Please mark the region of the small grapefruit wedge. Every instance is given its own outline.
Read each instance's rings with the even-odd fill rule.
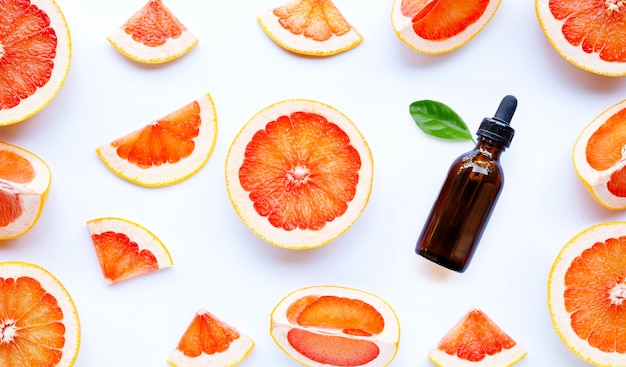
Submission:
[[[528,353],[521,347],[481,310],[477,308],[472,308],[449,330],[436,347],[429,352],[429,359],[441,367],[465,367],[469,366],[482,367],[506,367],[511,366],[519,361]]]
[[[349,24],[331,0],[291,0],[285,4],[277,8],[267,10],[257,16],[257,20],[267,35],[280,46],[294,53],[313,56],[325,56],[334,55],[351,49],[362,43],[363,38],[354,27]]]
[[[150,187],[173,185],[190,177],[202,168],[208,160],[214,149],[218,130],[216,111],[213,100],[208,93],[169,114],[143,127],[106,144],[100,146],[95,150],[105,165],[119,177],[139,185]]]
[[[400,326],[396,314],[389,304],[376,295],[358,289],[336,286],[313,286],[296,290],[288,295],[279,302],[272,312],[270,334],[277,345],[289,356],[300,363],[309,367],[336,366],[351,367],[355,366],[370,367],[378,367],[387,366],[395,358],[398,348],[400,336]]]
[[[623,100],[604,111],[585,127],[578,137],[573,148],[572,159],[575,170],[579,178],[592,195],[600,204],[609,209],[618,210],[626,209],[626,128],[626,100]]]
[[[624,332],[626,325],[626,222],[606,222],[589,227],[576,235],[566,243],[557,256],[550,271],[548,283],[548,305],[553,324],[556,331],[566,346],[581,359],[596,366],[607,367],[626,367],[626,340]]]
[[[621,76],[626,75],[626,56],[623,51],[626,47],[626,39],[622,36],[626,30],[625,14],[626,4],[619,0],[593,1],[567,0],[535,0],[536,13],[541,27],[545,35],[552,46],[561,56],[572,64],[584,70],[605,76]]]
[[[4,0],[0,9],[0,48],[0,126],[13,124],[24,120],[38,113],[54,99],[64,83],[69,70],[71,57],[71,40],[68,25],[60,8],[54,0]]]
[[[0,240],[4,240],[18,237],[29,231],[37,222],[44,206],[51,183],[51,173],[47,164],[40,158],[34,154],[17,146],[0,142]]]
[[[400,40],[413,49],[426,54],[439,54],[449,52],[463,46],[475,37],[490,21],[495,14],[502,0],[469,0],[465,1],[447,0],[394,0],[392,7],[391,20],[392,26]]]
[[[254,347],[254,341],[248,336],[241,333],[233,327],[219,319],[202,307],[196,314],[181,338],[176,348],[167,361],[170,366],[177,367],[232,367],[237,365],[247,357]]]
[[[172,259],[168,250],[162,242],[151,232],[143,226],[125,219],[110,217],[104,217],[88,221],[87,225],[98,259],[104,277],[107,283],[111,284],[153,272],[173,265]]]
[[[38,265],[21,262],[0,262],[0,366],[42,366],[69,367],[74,365],[80,347],[80,323],[76,307],[69,293],[60,281],[49,272]]]
[[[181,57],[193,49],[199,41],[170,10],[163,4],[162,0],[149,0],[143,7],[136,12],[121,26],[115,29],[106,39],[121,53],[132,60],[149,64],[156,64],[168,62]]]
[[[333,107],[316,101],[299,99],[279,102],[265,108],[254,116],[240,131],[231,145],[226,160],[226,184],[231,203],[243,222],[262,239],[276,246],[293,249],[302,249],[318,247],[335,239],[347,230],[358,218],[366,206],[370,196],[373,178],[373,161],[370,149],[357,127],[344,115]]]

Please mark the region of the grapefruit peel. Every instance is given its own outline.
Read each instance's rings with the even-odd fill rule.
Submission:
[[[268,243],[280,247],[299,250],[319,247],[336,239],[352,226],[367,206],[371,193],[373,178],[373,160],[370,148],[358,129],[350,119],[333,107],[317,101],[305,99],[292,99],[278,102],[268,106],[257,113],[243,126],[231,144],[227,154],[225,169],[226,183],[229,198],[234,209],[240,218],[255,234]],[[246,158],[247,147],[257,132],[264,131],[269,123],[281,117],[288,116],[295,112],[302,112],[321,116],[329,122],[336,125],[347,134],[351,146],[355,148],[360,157],[360,168],[358,172],[358,182],[354,188],[354,197],[343,214],[325,223],[324,227],[318,230],[297,228],[290,230],[274,226],[266,216],[260,215],[250,197],[251,193],[241,185],[240,172]],[[263,170],[271,176],[267,176],[268,181],[276,178],[276,172],[286,173],[284,177],[284,187],[288,187],[289,173],[290,167],[276,167],[280,170]],[[292,142],[282,142],[279,149],[295,149],[288,145]],[[316,153],[304,153],[300,160],[306,161],[306,156]],[[292,153],[281,151],[286,157]]]
[[[161,187],[175,184],[185,180],[197,173],[208,161],[214,149],[217,139],[218,127],[216,111],[212,97],[208,93],[167,115],[152,122],[146,126],[96,148],[96,152],[104,164],[117,176],[135,184],[147,187]],[[131,156],[140,159],[146,163],[131,162]],[[172,154],[177,154],[180,160],[172,161]],[[181,149],[187,149],[185,153],[180,153]],[[146,139],[149,135],[151,140]]]
[[[173,262],[169,251],[159,238],[146,228],[134,222],[125,219],[113,217],[103,217],[87,221],[87,227],[93,243],[104,278],[109,285],[172,266]]]
[[[289,51],[299,54],[313,56],[329,56],[350,50],[362,43],[364,37],[352,26],[347,21],[332,2],[331,0],[291,0],[280,7],[266,10],[257,16],[257,20],[266,34],[279,46]]]
[[[626,260],[626,222],[604,222],[590,227],[580,232],[570,239],[562,248],[555,259],[550,270],[548,281],[548,303],[551,319],[555,330],[566,347],[582,360],[600,367],[626,367],[625,357],[626,347],[623,342],[617,343],[619,336],[615,334],[615,330],[620,328],[626,318],[623,308],[623,301],[625,269],[623,265]],[[588,336],[579,336],[572,324],[582,320],[581,327],[585,322],[594,322],[593,327],[587,329]],[[596,343],[606,342],[621,351],[603,351],[597,346],[591,346],[591,339]],[[579,269],[585,267],[586,274],[575,273],[569,274],[570,269]],[[598,318],[605,316],[603,320],[584,319],[592,314]],[[607,339],[610,334],[615,339]],[[571,307],[568,311],[566,303]]]
[[[43,37],[50,35],[47,29],[52,29],[56,44],[52,60],[53,66],[49,78],[40,85],[32,85],[34,91],[8,90],[12,99],[14,95],[19,95],[20,100],[18,104],[12,107],[6,108],[2,106],[3,91],[0,89],[0,126],[15,124],[33,116],[45,108],[57,95],[64,83],[69,72],[71,62],[72,50],[70,31],[62,10],[54,0],[32,0],[25,4],[19,6],[32,6],[28,10],[24,9],[19,12],[21,16],[35,18],[36,9],[46,14],[45,19],[36,18],[21,22],[13,18],[7,19],[0,19],[7,24],[15,25],[24,24],[31,27],[37,24],[43,26],[39,31]],[[33,41],[35,47],[40,47],[35,51],[36,57],[29,55],[26,61],[10,60],[11,56],[24,58],[25,48],[33,39],[26,41],[17,36],[21,34],[32,34],[33,30],[25,30],[17,28],[8,32],[6,39],[0,36],[0,59],[9,58],[5,66],[12,64],[24,66],[24,64],[29,66],[20,70],[0,67],[0,84],[4,86],[15,83],[14,78],[31,79],[36,75],[34,68],[28,62],[36,62],[39,69],[48,67],[40,63],[50,61],[48,57],[43,55],[42,44]],[[33,82],[31,81],[20,80],[20,86]],[[23,77],[21,73],[29,74]],[[46,26],[38,23],[45,22]]]
[[[626,148],[626,134],[621,127],[626,121],[626,99],[607,109],[591,121],[580,133],[574,145],[572,152],[572,161],[576,174],[587,190],[597,202],[606,208],[613,210],[621,210],[626,209],[626,196],[619,195],[611,191],[611,187],[615,186],[614,190],[621,189],[621,171],[625,172],[626,162],[622,154]],[[602,149],[602,153],[597,155],[602,155],[602,167],[598,164],[593,165],[589,162],[587,154],[589,149]],[[590,148],[590,140],[595,140],[593,144]],[[600,130],[603,134],[595,134]]]
[[[202,307],[198,311],[181,338],[177,347],[171,354],[167,362],[171,367],[232,367],[237,365],[248,356],[255,346],[253,339],[246,335],[241,333],[233,327],[218,318]]]
[[[110,44],[119,52],[130,59],[144,64],[159,64],[168,62],[179,58],[191,51],[199,41],[195,35],[159,0],[150,0],[132,15],[122,26],[115,28],[107,38]]]
[[[46,162],[31,152],[17,146],[6,143],[0,142],[0,207],[2,215],[0,217],[0,241],[20,237],[32,229],[39,219],[45,204],[51,183],[51,172]]]
[[[393,308],[381,298],[371,293],[349,287],[324,285],[307,287],[296,290],[284,297],[274,308],[270,317],[270,333],[277,346],[286,354],[297,362],[310,367],[347,366],[380,367],[389,365],[397,354],[400,338],[400,324]],[[332,364],[335,357],[343,360],[342,364]]]
[[[53,275],[49,271],[38,265],[30,263],[17,261],[0,262],[0,291],[4,302],[0,304],[0,340],[2,340],[3,351],[0,355],[0,365],[15,363],[19,365],[30,365],[32,361],[28,360],[15,360],[11,358],[23,358],[31,353],[41,353],[40,347],[48,357],[61,353],[58,361],[47,361],[57,367],[70,367],[74,365],[79,351],[81,340],[80,320],[74,301],[65,286]],[[22,312],[21,317],[22,328],[15,327],[16,320],[5,317],[16,312]],[[57,353],[45,353],[49,351],[54,343]],[[27,291],[33,291],[39,294],[20,294]],[[7,310],[2,308],[13,303],[13,307]],[[63,337],[56,335],[59,330],[63,330]],[[11,300],[11,295],[21,298]],[[30,340],[24,345],[20,344],[26,340]],[[56,344],[62,339],[62,345]],[[54,327],[60,323],[62,327]],[[10,358],[6,362],[3,358]],[[36,326],[31,329],[27,326]]]
[[[443,54],[457,49],[466,44],[478,35],[491,20],[499,7],[501,0],[489,0],[480,14],[466,14],[471,8],[468,2],[439,1],[411,0],[394,0],[391,13],[391,24],[398,38],[413,50],[427,54]],[[450,27],[461,27],[461,30],[447,34],[441,29],[445,26]],[[477,7],[486,1],[474,1],[470,2]],[[461,9],[450,12],[449,8],[462,7]],[[421,28],[419,35],[415,27]],[[415,19],[418,15],[422,19]]]

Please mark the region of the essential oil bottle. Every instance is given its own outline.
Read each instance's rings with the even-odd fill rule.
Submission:
[[[449,269],[459,272],[464,272],[469,264],[500,194],[504,178],[499,159],[502,152],[509,146],[514,135],[514,129],[510,127],[510,121],[517,107],[517,98],[508,94],[502,100],[493,118],[484,118],[477,131],[477,143],[474,149],[458,157],[451,165],[447,177],[433,206],[417,242],[416,251],[421,256]]]

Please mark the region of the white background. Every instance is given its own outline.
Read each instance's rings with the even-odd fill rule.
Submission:
[[[202,1],[184,0],[164,2],[200,40],[196,48],[179,60],[161,66],[145,66],[127,60],[108,43],[105,37],[145,3],[141,0],[86,1],[58,0],[69,24],[73,42],[73,57],[68,79],[52,104],[29,120],[0,129],[0,139],[34,152],[48,162],[54,176],[48,199],[38,224],[23,237],[0,244],[0,259],[34,262],[48,269],[67,286],[78,308],[82,325],[82,343],[76,367],[166,366],[166,360],[198,308],[203,307],[255,339],[256,347],[242,366],[297,366],[274,343],[269,334],[269,314],[278,301],[293,290],[310,285],[339,285],[358,288],[379,295],[395,308],[401,324],[401,343],[393,366],[432,366],[426,354],[472,305],[481,308],[529,353],[518,366],[588,366],[564,346],[552,327],[546,301],[548,272],[559,250],[571,237],[595,223],[626,218],[623,212],[608,211],[595,202],[576,177],[570,156],[577,135],[597,114],[626,97],[626,79],[598,76],[572,66],[553,50],[538,24],[533,1],[504,0],[491,22],[478,36],[457,51],[442,55],[417,54],[397,38],[390,23],[391,1],[335,0],[335,4],[364,37],[364,42],[353,50],[328,58],[306,58],[284,51],[269,39],[256,21],[257,13],[283,4],[278,0]],[[240,221],[227,198],[223,167],[229,144],[247,120],[268,104],[289,98],[312,98],[336,107],[355,122],[371,146],[376,164],[371,202],[354,226],[340,238],[322,248],[298,252],[274,247],[260,240]],[[520,102],[512,123],[517,135],[501,159],[506,177],[503,192],[472,263],[464,274],[453,273],[428,262],[414,253],[415,242],[452,159],[473,147],[471,142],[452,143],[429,137],[418,129],[408,112],[409,103],[423,98],[445,102],[463,117],[473,133],[483,117],[491,117],[505,94],[514,94]],[[215,151],[204,168],[188,180],[170,187],[149,189],[126,182],[109,171],[96,156],[95,148],[176,109],[207,92],[214,97],[220,126]],[[103,216],[119,216],[141,224],[154,232],[171,251],[174,267],[109,287],[104,281],[84,222]]]

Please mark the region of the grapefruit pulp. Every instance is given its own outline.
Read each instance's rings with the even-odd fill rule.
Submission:
[[[273,245],[294,249],[302,249],[318,247],[335,239],[347,230],[357,219],[365,208],[369,199],[373,180],[373,161],[370,149],[357,127],[343,114],[331,106],[313,100],[295,99],[276,103],[265,108],[254,116],[240,131],[231,145],[226,158],[226,185],[232,205],[242,220],[254,233]]]

